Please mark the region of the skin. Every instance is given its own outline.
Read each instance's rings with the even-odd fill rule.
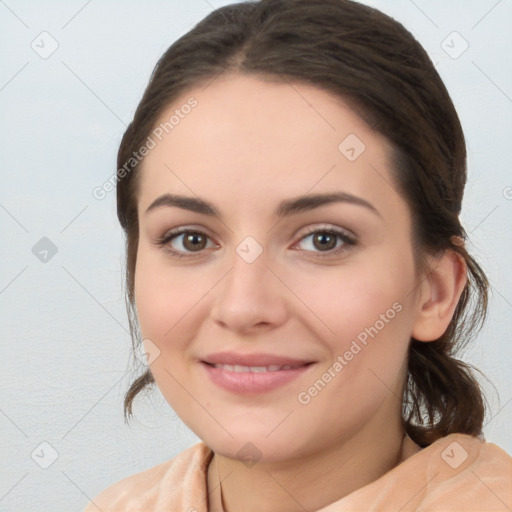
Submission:
[[[389,160],[391,148],[386,138],[370,129],[342,100],[311,85],[268,82],[259,77],[228,74],[215,79],[208,87],[190,89],[161,113],[163,122],[192,95],[199,103],[143,160],[138,197],[140,233],[135,276],[135,298],[141,332],[160,352],[150,367],[160,391],[179,416],[217,455],[225,511],[233,512],[318,510],[376,479],[398,464],[404,432],[401,423],[401,401],[410,337],[428,342],[440,336],[448,325],[467,277],[463,261],[452,252],[428,260],[433,270],[424,280],[416,275],[411,242],[411,215],[406,203],[393,184]],[[245,353],[270,353],[317,361],[311,370],[276,390],[253,396],[236,395],[211,383],[199,361],[203,356],[223,350]],[[397,302],[401,309],[308,404],[299,403],[298,394],[308,390],[365,329],[371,326]],[[320,192],[348,192],[372,204],[378,214],[365,206],[337,201],[280,219],[273,213],[280,201]],[[221,212],[218,218],[168,205],[145,212],[151,203],[164,193],[198,197],[211,203]],[[316,226],[321,234],[328,228],[338,228],[357,236],[357,243],[332,256],[305,231]],[[178,258],[155,243],[172,229],[183,226],[206,233],[208,242],[197,252],[179,235],[166,245],[191,256]],[[354,134],[367,146],[355,161],[349,161],[337,147],[350,134]],[[254,238],[264,251],[253,263],[247,263],[235,250],[248,235]],[[210,464],[208,474],[211,510],[220,510],[215,464]],[[262,455],[255,465],[248,467],[236,455],[250,441]]]

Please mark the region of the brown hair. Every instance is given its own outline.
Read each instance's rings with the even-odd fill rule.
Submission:
[[[308,83],[330,92],[346,101],[371,128],[385,136],[393,149],[393,175],[398,189],[410,207],[414,225],[415,257],[419,275],[428,271],[423,256],[450,249],[459,254],[467,265],[468,280],[446,332],[434,342],[421,342],[411,339],[402,415],[405,430],[416,443],[425,447],[439,438],[455,432],[481,436],[485,410],[484,396],[470,366],[453,356],[474,335],[485,319],[487,307],[488,281],[483,271],[461,242],[468,238],[458,219],[466,178],[466,151],[464,135],[450,96],[425,50],[400,23],[377,10],[350,0],[262,0],[237,3],[215,10],[174,43],[158,61],[142,99],[122,139],[118,154],[118,169],[122,168],[148,137],[163,109],[187,89],[207,83],[225,71],[256,75],[261,78]],[[141,341],[134,303],[134,277],[138,240],[137,191],[137,161],[129,173],[124,173],[117,186],[117,213],[126,235],[126,264],[127,306],[134,351]],[[148,369],[130,385],[124,400],[125,420],[132,416],[132,403],[135,396],[155,380]]]

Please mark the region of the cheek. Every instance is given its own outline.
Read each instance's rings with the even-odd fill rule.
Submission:
[[[369,337],[368,330],[374,332],[373,326],[381,333],[397,334],[400,330],[406,331],[410,328],[409,315],[405,311],[409,311],[410,293],[414,286],[414,275],[412,263],[405,258],[399,265],[390,265],[388,260],[382,256],[371,261],[360,261],[338,267],[327,267],[319,268],[314,271],[283,274],[283,281],[287,282],[297,298],[290,297],[296,304],[296,312],[314,331],[317,337],[324,340],[335,351],[343,350],[354,339],[358,338],[364,342],[365,337]]]
[[[198,271],[192,267],[173,267],[166,265],[161,256],[148,254],[140,250],[135,274],[134,287],[135,300],[140,327],[143,337],[152,338],[162,341],[173,336],[176,340],[175,331],[185,324],[189,314],[194,314],[201,300],[212,286],[211,280],[203,272],[198,280]]]
[[[317,407],[325,399],[339,401],[342,396],[346,407],[361,408],[361,396],[365,395],[368,407],[379,402],[390,389],[397,389],[401,384],[413,322],[412,290],[414,285],[414,269],[412,261],[404,257],[400,265],[393,265],[382,253],[379,258],[373,258],[372,262],[363,262],[352,265],[315,273],[311,275],[304,273],[292,283],[296,293],[309,308],[301,306],[302,318],[307,320],[307,324],[324,346],[329,355],[315,377],[328,382],[329,391],[323,394],[323,399],[317,401]]]
[[[297,397],[302,421],[313,429],[315,422],[313,418],[322,416],[326,431],[333,431],[357,429],[372,417],[385,401],[399,404],[406,368],[407,354],[411,330],[411,309],[404,299],[403,287],[398,286],[391,278],[384,280],[369,272],[358,275],[354,272],[344,278],[344,285],[334,292],[323,295],[317,292],[323,282],[317,280],[316,292],[309,291],[309,297],[317,307],[316,311],[323,321],[312,320],[316,335],[326,349],[328,356]],[[333,332],[326,335],[325,322]]]
[[[167,401],[185,423],[193,422],[194,414],[198,414],[190,404],[190,395],[186,392],[187,372],[190,361],[186,359],[189,353],[190,341],[196,335],[198,315],[205,314],[205,302],[201,301],[210,286],[207,278],[199,280],[190,275],[186,270],[167,267],[153,258],[143,255],[137,262],[134,291],[138,319],[142,338],[150,340],[159,350],[154,349],[158,354],[151,363],[150,369],[158,387]]]

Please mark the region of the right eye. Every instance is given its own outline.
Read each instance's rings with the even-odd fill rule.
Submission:
[[[161,238],[154,242],[173,255],[179,257],[189,257],[194,255],[194,253],[200,253],[203,249],[215,247],[215,245],[206,234],[200,231],[187,228],[180,228],[167,233]],[[209,241],[211,245],[207,245]]]

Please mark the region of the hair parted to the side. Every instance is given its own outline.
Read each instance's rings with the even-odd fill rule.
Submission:
[[[424,256],[451,249],[460,255],[466,263],[468,278],[449,327],[439,340],[424,343],[411,339],[402,415],[405,430],[416,443],[423,447],[448,434],[458,432],[481,437],[486,406],[483,393],[470,366],[455,358],[455,354],[474,336],[485,319],[489,284],[484,272],[465,249],[466,234],[459,221],[466,176],[466,146],[460,122],[448,92],[425,50],[400,23],[377,10],[350,0],[263,0],[237,3],[215,10],[172,45],[158,61],[142,99],[122,139],[118,154],[118,169],[122,168],[150,134],[163,110],[189,89],[211,81],[221,73],[232,72],[255,75],[265,79],[312,84],[343,99],[376,131],[384,135],[393,147],[394,166],[391,170],[397,188],[410,207],[413,217],[416,265],[420,276],[427,272]],[[134,301],[134,278],[138,242],[137,179],[139,166],[135,165],[117,184],[117,213],[126,235],[126,266],[127,306],[134,351],[141,342]],[[133,382],[126,394],[124,402],[125,420],[132,416],[132,403],[136,395],[155,381],[149,369]]]

